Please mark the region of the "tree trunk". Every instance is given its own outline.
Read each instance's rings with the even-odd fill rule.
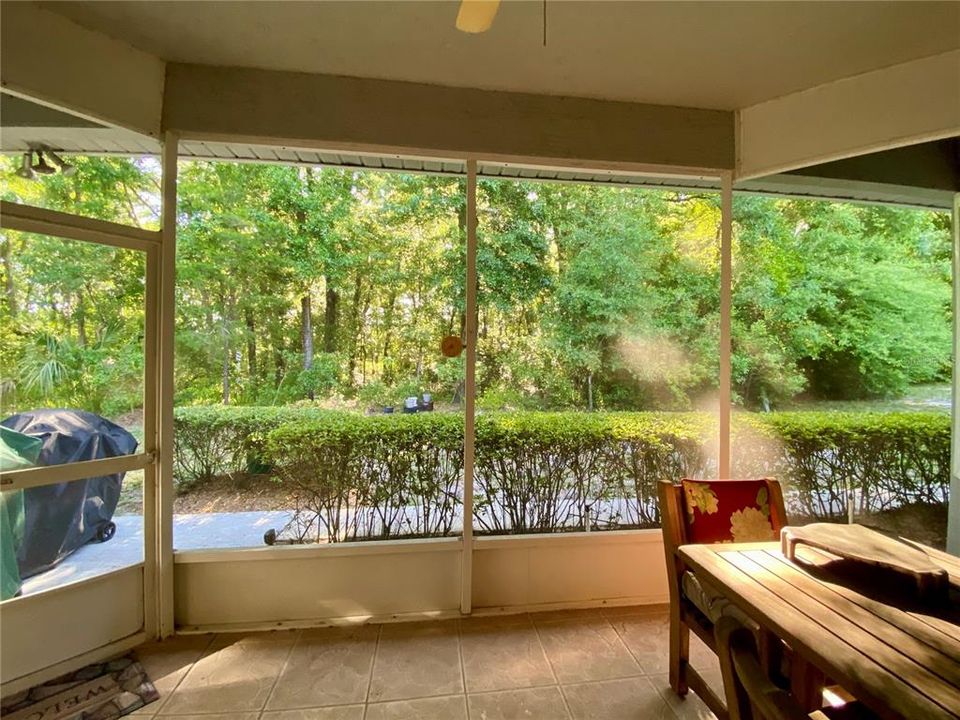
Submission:
[[[384,326],[384,337],[383,341],[381,363],[386,368],[386,361],[389,356],[389,350],[392,340],[392,336],[394,312],[394,308],[396,301],[396,291],[391,289],[385,309]],[[385,370],[383,374],[382,381],[389,386],[393,381],[393,372]]]
[[[593,374],[590,370],[587,375],[588,406],[588,409],[591,413],[594,409],[593,382],[592,384]]]
[[[255,388],[257,384],[257,356],[255,320],[252,308],[248,306],[245,309],[245,322],[247,330],[247,344],[248,370],[251,381]]]
[[[330,286],[329,277],[326,280],[326,287],[324,321],[323,346],[324,352],[328,353],[332,353],[336,351],[336,332],[338,323],[339,309],[339,295],[337,291]]]
[[[456,308],[452,307],[448,318],[446,324],[446,335],[449,335],[453,333],[454,325],[456,320],[458,316]]]
[[[349,326],[352,340],[350,346],[348,366],[348,382],[352,386],[354,382],[354,377],[359,346],[360,334],[360,305],[362,298],[362,276],[360,272],[357,272],[355,279],[353,296],[352,301]]]
[[[232,358],[230,339],[230,321],[232,314],[232,298],[226,298],[223,304],[223,317],[221,329],[223,344],[222,375],[222,403],[229,406],[231,392],[230,369]]]
[[[0,254],[0,259],[3,265],[5,280],[5,292],[10,318],[13,319],[17,318],[19,308],[17,303],[15,282],[13,274],[12,253],[12,249],[13,239],[9,234],[5,239],[2,245],[2,254]]]
[[[312,369],[314,352],[312,319],[311,300],[309,292],[301,298],[301,328],[302,336],[303,366],[304,370]]]
[[[367,381],[367,341],[364,323],[370,308],[372,293],[368,293],[364,299],[363,308],[360,314],[359,341],[359,353],[361,365],[361,385],[365,385]]]
[[[283,381],[285,370],[285,364],[282,352],[282,346],[280,342],[274,343],[273,352],[274,376],[274,388],[278,390]]]
[[[226,332],[224,332],[224,342],[222,368],[222,405],[229,405],[230,401],[230,347]]]
[[[458,383],[453,395],[452,402],[455,406],[459,407],[461,406],[465,396],[465,381],[461,379]]]
[[[303,366],[304,370],[310,370],[313,364],[314,350],[311,299],[309,292],[301,298],[302,341],[303,355]],[[314,400],[314,394],[312,390],[307,394],[310,400]]]
[[[77,310],[76,314],[77,322],[78,340],[81,347],[87,347],[86,316],[86,307],[85,296],[82,290],[77,293]]]
[[[460,185],[463,201],[458,207],[458,226],[459,236],[465,254],[466,250],[467,222],[466,187],[465,180]],[[465,298],[467,278],[465,276],[462,278],[463,284],[462,288],[464,294],[458,298],[454,298],[454,305],[457,306],[461,302],[459,313],[459,331],[460,337],[466,340],[466,296]]]

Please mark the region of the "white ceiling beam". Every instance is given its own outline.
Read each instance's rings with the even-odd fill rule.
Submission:
[[[437,154],[492,159],[541,158],[596,166],[615,165],[626,169],[639,165],[692,169],[732,169],[734,158],[733,112],[445,87],[404,82],[170,63],[167,69],[163,126],[191,139],[260,142],[354,151]]]
[[[737,178],[748,179],[882,150],[960,135],[960,49],[839,80],[745,108],[738,112]]]
[[[25,2],[5,2],[2,6],[2,22],[0,26],[0,83],[5,91],[69,111],[80,116],[158,137],[160,131],[165,63],[158,58],[96,32],[85,29],[61,16]]]

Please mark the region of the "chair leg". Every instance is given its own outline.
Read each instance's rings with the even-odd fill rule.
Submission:
[[[669,676],[671,687],[678,696],[683,697],[688,693],[687,672],[689,661],[689,628],[681,618],[679,612],[671,613],[670,626],[669,669]]]
[[[791,691],[804,712],[812,712],[821,708],[823,704],[823,691],[825,680],[823,672],[808,662],[797,656],[793,656],[791,664]]]
[[[784,665],[784,659],[783,644],[777,636],[760,627],[757,637],[758,647],[761,665],[770,679],[778,679],[786,677],[783,671]]]

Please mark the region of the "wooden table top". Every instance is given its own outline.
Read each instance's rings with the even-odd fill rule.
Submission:
[[[960,718],[960,559],[919,545],[933,562],[946,570],[950,577],[949,602],[935,606],[921,603],[910,592],[903,593],[904,578],[886,576],[875,569],[868,573],[847,561],[812,548],[797,548],[797,563],[785,558],[776,542],[735,544],[682,546],[678,552],[702,583],[727,597],[746,614],[787,643],[798,654],[838,683],[881,717],[895,719]]]

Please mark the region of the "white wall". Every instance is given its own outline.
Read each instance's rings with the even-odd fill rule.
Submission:
[[[328,546],[280,547],[230,551],[189,551],[175,554],[176,623],[180,631],[235,629],[403,619],[459,615],[460,595],[461,541],[457,538],[358,543]],[[474,613],[505,612],[612,604],[646,604],[667,602],[668,595],[660,530],[481,538],[475,539],[473,587]]]
[[[608,604],[644,604],[665,603],[669,600],[661,530],[641,530],[502,537],[480,537],[475,539],[473,590],[473,605],[476,612],[492,609],[507,610],[514,608],[540,609]]]
[[[460,594],[460,539],[459,538],[375,543],[345,543],[341,545],[262,548],[231,551],[188,551],[175,554],[175,622],[179,629],[231,627],[260,627],[273,624],[311,624],[344,619],[388,619],[393,615],[450,613],[458,611]]]
[[[139,565],[33,595],[7,600],[0,605],[0,669],[2,673],[3,693],[7,694],[9,685],[18,679],[140,632],[143,626],[143,567]]]

